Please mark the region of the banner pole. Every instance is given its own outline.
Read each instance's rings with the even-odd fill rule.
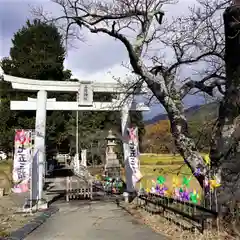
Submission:
[[[30,170],[29,174],[30,178],[29,181],[30,179],[30,212],[32,215],[33,202],[32,204],[33,199],[32,188],[32,172],[33,156],[33,131],[31,128],[30,132],[31,136],[31,159]]]

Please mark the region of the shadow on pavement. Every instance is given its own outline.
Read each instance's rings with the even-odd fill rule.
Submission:
[[[74,175],[72,170],[71,169],[63,168],[59,168],[61,169],[56,169],[51,172],[47,177],[48,178],[52,178],[65,177],[72,176]]]

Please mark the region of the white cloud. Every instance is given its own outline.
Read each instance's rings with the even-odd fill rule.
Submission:
[[[111,82],[116,81],[116,78],[120,78],[123,80],[125,79],[127,75],[131,74],[131,72],[120,64],[116,64],[108,68],[101,70],[100,71],[86,74],[86,72],[78,71],[73,71],[73,77],[76,78],[84,80],[100,81],[105,82]]]

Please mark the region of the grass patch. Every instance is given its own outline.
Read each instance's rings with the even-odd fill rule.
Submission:
[[[144,165],[150,164],[149,165],[153,164],[157,164],[159,165],[167,163],[171,164],[174,163],[182,163],[184,162],[183,158],[179,155],[166,154],[153,155],[151,154],[147,155],[143,154],[145,155],[140,155],[140,163]]]
[[[0,230],[0,237],[9,237],[10,235],[11,234],[7,231],[2,230],[1,232]]]
[[[12,164],[13,164],[12,160],[6,160],[8,161],[4,161],[0,162],[0,171],[3,172],[4,172],[10,176],[11,176],[12,168]]]
[[[13,186],[12,177],[12,161],[8,160],[9,161],[4,161],[0,162],[0,188],[3,188],[5,194],[9,194],[11,192],[12,184]]]
[[[174,164],[172,165],[182,164],[185,162],[180,154],[172,155],[174,154],[141,154],[139,160],[140,158],[140,163],[143,165],[157,165]],[[204,154],[206,153],[201,153],[202,156],[206,155]]]

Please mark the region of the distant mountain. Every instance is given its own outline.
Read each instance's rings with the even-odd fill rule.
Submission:
[[[203,121],[209,119],[211,119],[217,117],[218,111],[218,103],[216,102],[212,102],[214,103],[211,103],[203,105],[196,105],[189,108],[185,110],[185,114],[188,120],[191,121]],[[168,119],[168,118],[167,114],[159,114],[151,119],[144,121],[145,125],[148,125],[157,123],[159,121]]]

